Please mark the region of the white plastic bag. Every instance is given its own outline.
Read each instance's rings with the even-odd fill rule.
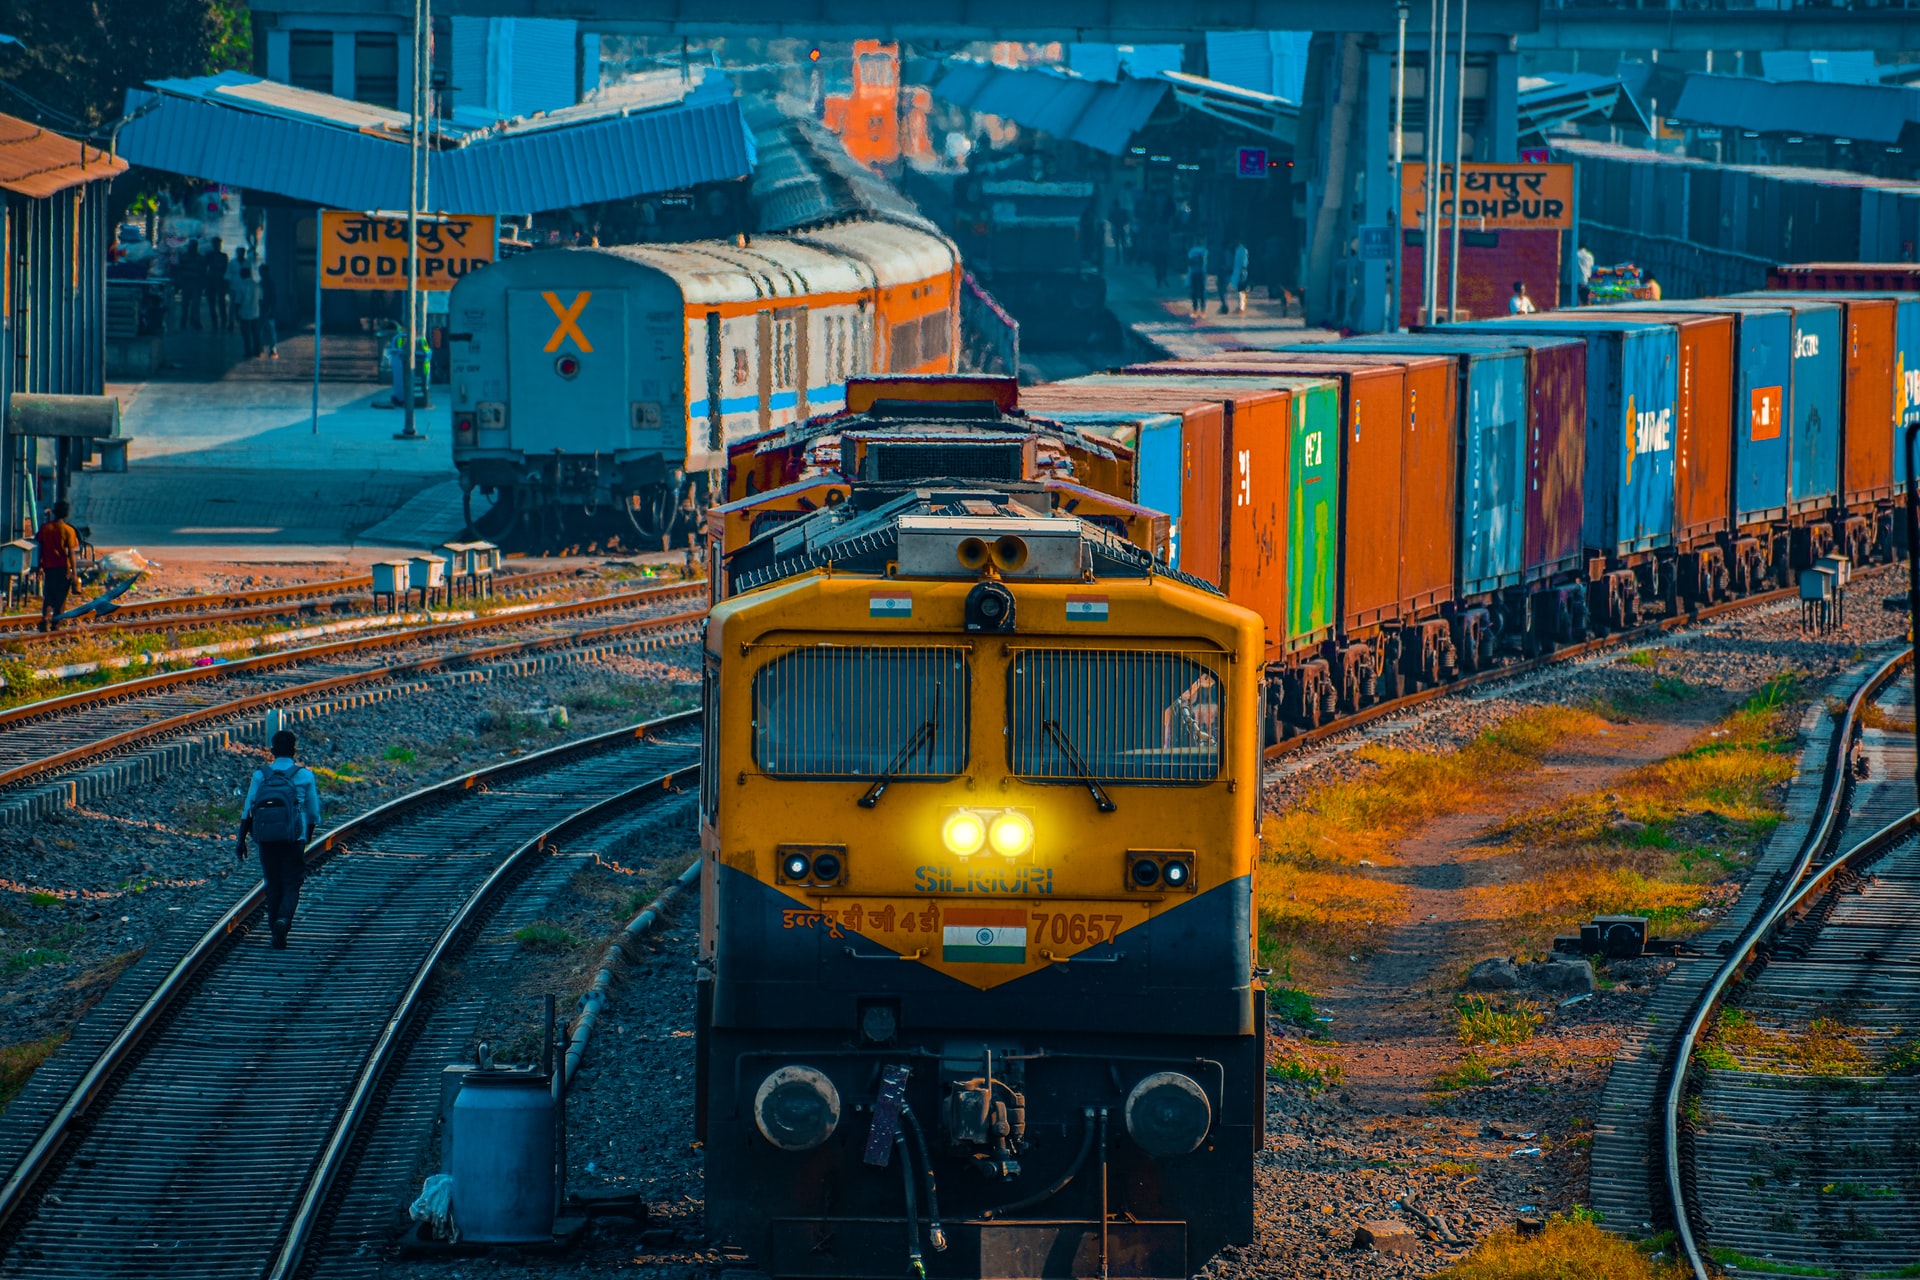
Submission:
[[[457,1243],[459,1236],[458,1229],[451,1216],[451,1209],[454,1180],[451,1175],[437,1174],[428,1177],[419,1196],[410,1207],[409,1216],[414,1221],[429,1224],[434,1238]]]

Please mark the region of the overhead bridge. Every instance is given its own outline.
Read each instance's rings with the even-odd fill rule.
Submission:
[[[1591,2],[1578,4],[1546,3],[1540,7],[1537,26],[1517,30],[1520,49],[1622,50],[1627,49],[1698,50],[1852,50],[1920,48],[1920,0],[1902,4],[1850,7],[1785,3],[1779,8],[1753,8],[1753,0],[1686,0],[1686,7]]]
[[[1177,4],[1161,0],[921,0],[906,6],[887,0],[435,0],[434,16],[559,18],[577,20],[584,30],[613,34],[792,37],[813,41],[849,38],[1181,43],[1206,30],[1326,30],[1330,14],[1325,0],[1193,0]],[[359,13],[387,19],[411,15],[407,0],[263,0],[250,6],[256,14],[272,14],[277,25],[296,26],[303,15]],[[1473,33],[1510,34],[1536,30],[1541,0],[1472,0],[1469,20]],[[1397,29],[1394,0],[1348,0],[1337,9],[1340,30],[1387,34]],[[1426,30],[1426,4],[1416,1],[1409,16],[1409,32]]]

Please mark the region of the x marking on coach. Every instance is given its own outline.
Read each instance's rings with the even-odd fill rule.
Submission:
[[[591,353],[593,349],[578,324],[578,319],[592,296],[590,290],[577,293],[571,304],[563,306],[555,292],[545,291],[542,296],[559,321],[558,325],[543,349],[549,353],[557,351],[564,340],[571,338],[582,352]]]

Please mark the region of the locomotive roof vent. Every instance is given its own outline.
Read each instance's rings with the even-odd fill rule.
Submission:
[[[866,443],[862,478],[869,482],[886,483],[935,478],[1006,482],[1016,482],[1026,477],[1027,443],[1021,439],[973,440],[942,438],[922,440],[872,440]]]
[[[977,575],[992,568],[1001,578],[1031,580],[1081,580],[1085,562],[1079,521],[1071,518],[1042,518],[905,515],[899,519],[897,565],[900,576],[952,578]]]

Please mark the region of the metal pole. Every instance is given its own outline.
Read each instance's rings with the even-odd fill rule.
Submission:
[[[1437,31],[1434,45],[1429,48],[1428,73],[1432,115],[1426,142],[1427,161],[1428,217],[1425,237],[1426,323],[1437,323],[1439,285],[1438,246],[1440,221],[1442,168],[1444,161],[1444,147],[1438,142],[1444,124],[1445,54],[1448,8],[1447,0],[1439,0],[1435,20]]]
[[[1391,259],[1387,325],[1387,332],[1399,332],[1401,328],[1401,281],[1404,234],[1401,228],[1401,205],[1403,193],[1406,36],[1410,5],[1409,0],[1396,0],[1397,32],[1396,91],[1392,204],[1390,231],[1393,246]]]
[[[1906,425],[1904,441],[1908,475],[1906,514],[1909,600],[1910,644],[1920,638],[1920,485],[1915,481],[1916,439],[1920,437],[1920,420]],[[1920,706],[1920,659],[1912,664],[1916,683],[1916,706]],[[1916,795],[1920,797],[1920,754],[1916,755]],[[1916,746],[1920,748],[1920,717],[1916,717]]]
[[[414,0],[412,91],[410,105],[410,179],[407,227],[406,334],[402,386],[404,413],[403,439],[418,439],[414,385],[418,334],[418,222],[423,197],[422,180],[425,123],[423,110],[422,57],[427,26],[426,0]]]
[[[322,312],[322,234],[324,222],[324,210],[316,207],[314,227],[314,323],[313,334],[314,352],[311,409],[311,433],[317,435],[321,370]]]
[[[1460,207],[1464,191],[1463,176],[1463,141],[1468,0],[1461,0],[1460,44],[1455,88],[1456,112],[1454,135],[1453,211],[1451,221],[1451,239],[1449,257],[1448,323],[1457,321],[1457,301],[1460,241]]]

